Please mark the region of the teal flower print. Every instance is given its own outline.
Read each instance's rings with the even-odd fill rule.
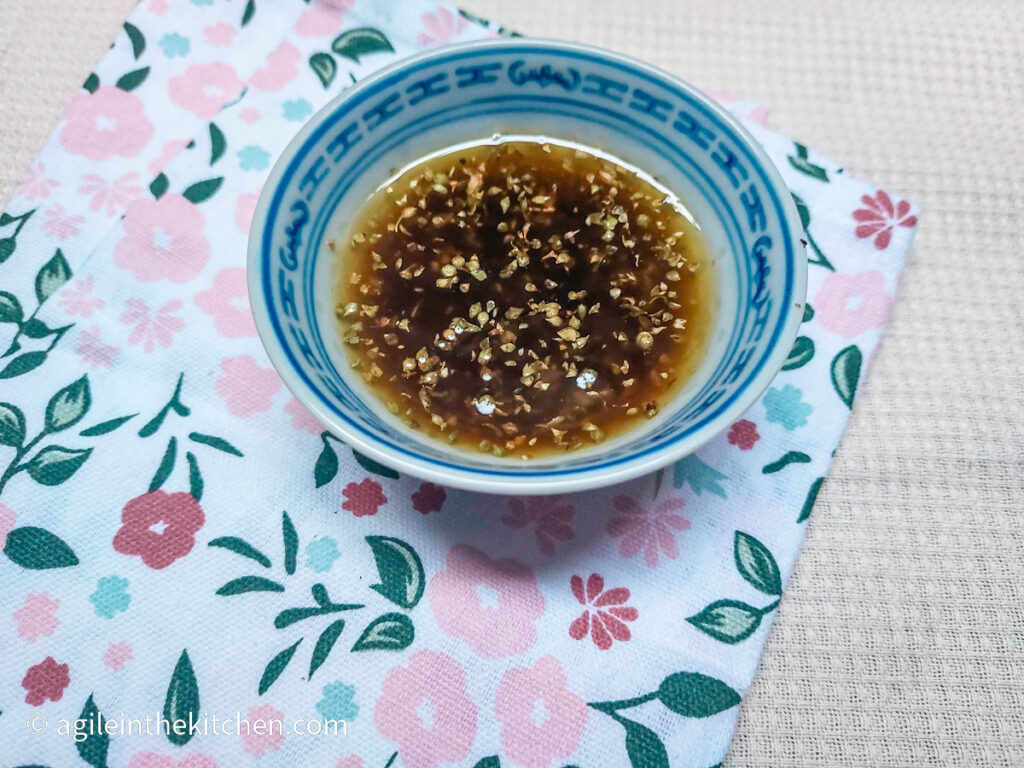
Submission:
[[[108,576],[98,580],[96,590],[90,595],[89,600],[93,603],[96,614],[101,617],[111,619],[119,612],[123,612],[127,610],[131,601],[131,597],[127,592],[129,584],[128,580],[115,576]]]
[[[158,42],[165,55],[169,58],[182,57],[187,56],[190,50],[190,42],[188,38],[176,33],[167,33]]]
[[[788,384],[780,389],[774,388],[769,389],[763,400],[769,422],[781,424],[785,429],[790,431],[807,424],[808,417],[813,410],[812,406],[802,401],[802,393],[800,389]]]
[[[355,688],[338,681],[327,685],[322,689],[323,697],[316,705],[316,709],[321,716],[327,719],[343,720],[349,723],[357,717],[360,707],[354,702]]]
[[[300,98],[292,100],[285,101],[282,106],[282,114],[285,119],[291,121],[299,121],[303,120],[311,114],[313,110],[311,103],[305,99]]]
[[[337,542],[331,537],[321,537],[309,543],[306,548],[307,564],[314,572],[321,573],[329,571],[340,556],[337,546]]]
[[[239,165],[242,170],[249,171],[261,171],[266,169],[269,165],[270,156],[268,152],[260,147],[255,145],[248,145],[238,151]]]

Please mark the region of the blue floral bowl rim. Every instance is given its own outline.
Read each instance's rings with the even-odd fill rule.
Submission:
[[[478,492],[532,495],[582,491],[616,484],[654,472],[694,452],[725,430],[760,398],[781,370],[801,325],[806,296],[807,266],[802,247],[794,247],[792,291],[774,347],[757,373],[718,416],[695,432],[641,456],[626,459],[611,469],[581,467],[569,473],[521,477],[435,466],[398,455],[354,430],[327,411],[298,371],[294,369],[276,335],[264,295],[261,264],[263,235],[270,207],[283,175],[301,153],[309,136],[342,105],[365,90],[403,70],[416,67],[425,62],[465,51],[523,47],[585,54],[630,67],[687,93],[733,130],[736,137],[757,161],[764,176],[781,200],[788,231],[792,234],[804,233],[802,223],[787,185],[761,145],[735,116],[702,91],[673,74],[638,59],[597,46],[551,39],[518,37],[511,39],[487,39],[438,47],[400,59],[376,71],[340,93],[309,118],[277,158],[260,194],[249,231],[247,277],[250,305],[260,339],[271,362],[292,394],[329,430],[355,450],[401,472],[442,485]],[[598,460],[603,454],[598,447],[587,450]]]

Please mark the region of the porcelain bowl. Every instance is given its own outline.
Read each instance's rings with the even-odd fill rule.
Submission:
[[[786,186],[764,152],[736,119],[697,89],[644,63],[598,48],[553,41],[513,39],[483,41],[432,50],[399,62],[354,85],[310,119],[278,159],[261,194],[253,220],[248,249],[248,285],[257,328],[270,359],[292,392],[329,430],[363,454],[402,472],[444,485],[486,492],[518,494],[560,493],[616,483],[655,470],[690,453],[729,426],[755,402],[781,368],[796,336],[805,300],[806,262],[799,217]],[[600,149],[646,172],[685,202],[706,237],[716,274],[717,310],[708,351],[697,373],[652,420],[616,438],[579,451],[523,461],[453,448],[409,428],[386,411],[347,365],[333,312],[337,261],[326,245],[328,234],[351,218],[371,193],[397,169],[447,147],[497,136],[542,136]]]

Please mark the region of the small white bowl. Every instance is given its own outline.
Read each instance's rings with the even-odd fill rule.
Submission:
[[[311,118],[278,159],[258,201],[247,250],[249,294],[256,324],[271,361],[296,397],[330,430],[360,452],[395,469],[443,485],[493,493],[530,494],[574,491],[616,483],[653,471],[692,452],[728,426],[758,398],[782,367],[801,323],[806,287],[806,256],[800,240],[803,230],[788,189],[762,149],[733,117],[704,94],[676,78],[639,61],[593,47],[553,41],[515,39],[485,41],[437,49],[401,61],[356,84]],[[598,148],[650,174],[685,202],[710,244],[716,274],[718,310],[708,353],[694,377],[653,419],[619,437],[579,451],[524,461],[455,449],[407,427],[386,411],[347,365],[336,326],[333,294],[335,261],[325,242],[393,171],[445,147],[497,135],[544,136]]]

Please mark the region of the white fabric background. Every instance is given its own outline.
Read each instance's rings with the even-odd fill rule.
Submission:
[[[525,33],[585,41],[640,56],[704,88],[755,98],[773,106],[772,126],[847,164],[857,175],[911,198],[925,209],[893,321],[859,396],[852,421],[812,517],[806,543],[774,626],[757,680],[745,701],[727,766],[1011,766],[1024,764],[1024,573],[1024,272],[1024,32],[1020,3],[1012,0],[927,0],[776,2],[649,0],[627,4],[599,0],[462,0],[463,7]],[[129,0],[0,0],[0,200],[6,200],[51,131],[64,105],[104,51],[133,3]]]

